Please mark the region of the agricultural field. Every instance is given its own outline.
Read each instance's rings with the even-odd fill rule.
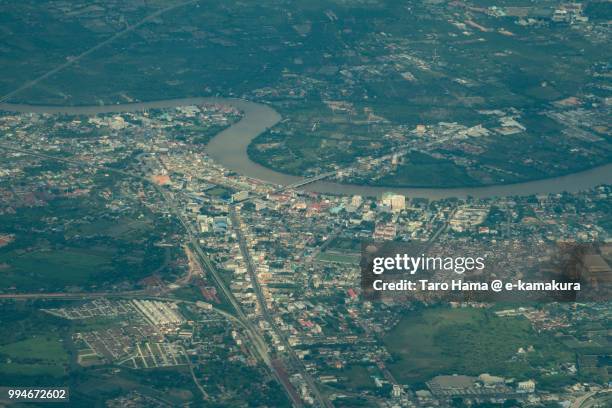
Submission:
[[[574,354],[560,342],[545,335],[536,333],[525,318],[501,318],[479,309],[458,309],[434,308],[424,310],[412,315],[404,316],[397,326],[386,334],[384,341],[395,361],[388,367],[400,380],[409,383],[422,383],[436,375],[453,374],[478,375],[484,373],[509,377],[528,378],[537,374],[532,367],[532,363],[554,365],[574,361]],[[517,354],[520,347],[526,350],[533,346],[533,351],[523,355]]]
[[[96,274],[112,269],[111,263],[113,254],[112,250],[106,249],[95,249],[65,248],[58,250],[40,248],[40,250],[19,255],[10,252],[0,257],[0,261],[6,265],[3,272],[5,284],[9,283],[19,286],[33,282],[58,286],[67,285],[82,285],[87,282]]]
[[[3,329],[3,336],[0,340],[0,382],[7,384],[6,378],[10,378],[15,381],[19,379],[24,383],[32,384],[44,378],[50,384],[56,383],[67,376],[70,358],[68,327],[60,321],[22,304],[4,304],[3,309],[0,313],[0,324]]]
[[[535,22],[527,22],[511,13],[496,15],[485,10],[492,2],[480,2],[469,10],[453,2],[400,2],[396,1],[279,3],[270,0],[246,5],[212,0],[202,5],[163,1],[163,7],[177,6],[125,33],[125,20],[133,24],[162,9],[162,2],[128,3],[113,2],[99,6],[114,18],[102,19],[82,5],[73,14],[52,0],[45,9],[30,1],[8,4],[2,18],[6,42],[0,59],[6,74],[0,80],[1,95],[68,61],[66,67],[9,98],[13,102],[72,105],[118,103],[195,96],[237,96],[272,104],[285,119],[253,141],[249,148],[250,159],[284,173],[305,175],[366,162],[401,148],[429,155],[428,160],[405,156],[395,168],[373,168],[348,180],[355,183],[389,186],[456,187],[513,183],[559,176],[611,162],[605,68],[610,56],[603,33],[584,25],[556,24],[549,19],[556,2],[521,2]],[[489,132],[483,136],[413,134],[416,126],[435,127],[443,122],[471,128],[482,126]],[[602,2],[590,3],[583,13],[598,25],[611,13]],[[114,41],[79,60],[71,59],[119,32]],[[193,131],[200,134],[200,143],[206,143],[220,127]],[[500,126],[495,115],[516,119],[519,127]],[[553,121],[549,114],[563,114]],[[19,64],[27,56],[29,64]]]
[[[136,205],[129,212],[123,211],[114,214],[106,209],[107,202],[100,197],[106,192],[116,190],[121,179],[109,177],[96,186],[90,193],[71,198],[60,197],[47,193],[39,192],[36,205],[26,205],[18,196],[6,204],[15,208],[14,214],[0,214],[0,231],[12,240],[0,248],[0,292],[13,291],[58,291],[63,289],[80,290],[99,290],[112,284],[125,283],[136,284],[140,279],[152,274],[167,274],[169,281],[177,271],[172,270],[171,260],[173,255],[180,256],[180,248],[162,247],[156,244],[172,227],[164,220],[153,216],[149,211]],[[0,182],[0,188],[10,189],[8,185]]]
[[[7,361],[1,366],[1,370],[5,373],[10,373],[26,375],[44,375],[61,376],[65,373],[62,365],[67,359],[67,354],[59,338],[55,336],[47,336],[39,335],[39,336],[0,346],[0,355],[4,356]]]

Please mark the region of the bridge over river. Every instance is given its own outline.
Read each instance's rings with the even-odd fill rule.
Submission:
[[[0,103],[0,110],[18,112],[27,112],[57,114],[91,115],[105,113],[131,112],[152,109],[166,108],[207,103],[216,103],[232,105],[243,112],[243,119],[216,135],[210,142],[207,148],[209,155],[226,168],[246,176],[289,188],[302,188],[307,191],[334,194],[380,196],[383,192],[391,191],[413,197],[421,197],[433,199],[470,196],[480,198],[581,191],[602,184],[612,184],[612,163],[602,166],[572,174],[546,179],[514,184],[461,188],[414,188],[370,186],[346,184],[323,180],[333,176],[334,171],[306,178],[281,173],[252,162],[247,154],[247,147],[254,138],[275,125],[281,120],[281,115],[268,105],[235,98],[207,97],[188,98],[96,106],[48,106]]]

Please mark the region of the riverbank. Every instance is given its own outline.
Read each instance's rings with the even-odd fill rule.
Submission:
[[[209,97],[196,97],[145,102],[96,106],[52,106],[17,104],[0,104],[0,110],[25,113],[36,113],[86,115],[140,111],[148,109],[158,109],[206,103],[229,104],[243,112],[243,118],[214,137],[207,146],[207,152],[214,160],[228,169],[249,177],[280,185],[290,185],[302,180],[302,177],[285,174],[265,167],[250,160],[247,153],[248,146],[255,137],[277,124],[281,119],[281,115],[268,105],[235,98]],[[304,190],[318,193],[371,196],[379,196],[388,191],[412,197],[439,199],[455,197],[464,198],[468,196],[482,198],[566,192],[576,192],[604,184],[612,184],[612,163],[584,171],[552,178],[513,184],[458,188],[422,188],[388,187],[345,184],[333,182],[321,181],[304,186]]]

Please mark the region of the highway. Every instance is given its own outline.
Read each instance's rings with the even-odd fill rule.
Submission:
[[[295,407],[303,407],[302,401],[296,398],[295,390],[291,388],[291,384],[287,382],[282,371],[273,363],[268,351],[267,343],[258,329],[248,318],[212,263],[208,258],[200,246],[192,227],[187,220],[185,220],[179,208],[166,191],[157,185],[153,184],[160,193],[172,212],[175,214],[187,233],[190,244],[203,268],[212,279],[217,287],[235,311],[237,319],[242,323],[258,354],[274,375],[278,382],[282,385]]]
[[[600,408],[609,407],[612,402],[612,389],[605,389],[607,390],[596,391],[592,391],[577,399],[573,402],[570,408]]]
[[[237,236],[241,252],[246,264],[248,273],[250,277],[257,299],[262,316],[270,326],[281,341],[291,360],[295,368],[299,370],[304,379],[313,393],[320,406],[333,408],[331,402],[322,394],[313,378],[308,372],[280,329],[278,327],[268,310],[256,273],[253,261],[246,243],[246,240],[242,231],[241,222],[234,206],[230,206],[230,214],[232,225]]]
[[[16,152],[46,159],[55,160],[81,167],[102,169],[137,179],[152,185],[159,193],[169,209],[179,221],[187,234],[189,243],[194,252],[199,263],[212,279],[217,287],[235,311],[237,320],[245,327],[248,336],[261,359],[267,366],[284,389],[295,407],[303,407],[302,401],[295,398],[296,394],[294,389],[288,387],[288,382],[276,365],[272,363],[272,359],[269,354],[267,343],[257,327],[246,316],[240,305],[200,246],[192,227],[183,216],[181,211],[168,192],[158,185],[152,182],[149,178],[102,165],[93,164],[76,160],[53,156],[35,151],[18,148],[0,143],[0,149]],[[0,294],[0,299],[13,299],[17,300],[38,299],[83,299],[95,297],[119,297],[144,295],[145,291],[128,292],[66,293],[38,293],[16,294]]]
[[[0,294],[0,300],[4,299],[20,300],[52,299],[63,300],[79,300],[97,298],[103,297],[107,298],[120,297],[135,297],[143,295],[147,292],[143,291],[129,291],[127,292],[76,292],[72,293],[68,292],[64,293],[60,292],[54,293],[10,293]]]
[[[172,5],[158,10],[150,14],[135,24],[127,26],[125,29],[115,34],[78,55],[67,59],[67,61],[48,71],[36,78],[28,82],[16,89],[0,97],[0,103],[6,102],[11,98],[24,90],[28,89],[47,78],[70,66],[92,53],[111,43],[148,22],[158,17],[162,14],[177,8],[197,2],[199,0],[190,0],[185,2]]]

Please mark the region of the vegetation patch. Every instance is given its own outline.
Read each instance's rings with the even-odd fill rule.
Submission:
[[[436,375],[451,374],[478,375],[483,373],[524,379],[537,375],[531,364],[555,366],[559,364],[573,361],[573,353],[557,340],[548,336],[536,333],[525,318],[500,318],[487,311],[476,309],[457,309],[435,308],[425,310],[406,316],[385,336],[384,341],[395,361],[388,367],[400,381],[409,383],[424,382]],[[519,352],[522,348],[526,353]]]

